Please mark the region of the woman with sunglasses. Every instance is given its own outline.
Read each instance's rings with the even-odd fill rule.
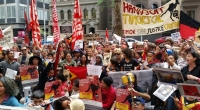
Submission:
[[[117,65],[116,63],[115,67],[121,69],[120,63],[122,59],[123,58],[121,49],[119,48],[115,48],[114,51],[114,57],[113,58],[117,60]],[[112,66],[111,61],[110,63],[107,67],[106,69],[107,73],[110,72],[111,64]]]

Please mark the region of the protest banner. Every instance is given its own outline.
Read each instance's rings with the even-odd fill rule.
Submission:
[[[127,89],[116,89],[116,109],[123,110],[130,110],[130,105],[128,101],[129,97],[128,99],[128,94],[129,94]]]
[[[179,89],[181,95],[185,97],[200,98],[200,85],[198,84],[191,84],[181,83],[176,84],[178,85],[178,89]]]
[[[0,39],[0,45],[5,48],[8,49],[10,49],[11,48],[9,44],[14,43],[13,34],[13,30],[12,26],[10,26],[8,27],[2,31],[3,33],[3,38]]]
[[[45,86],[44,90],[45,94],[45,100],[50,99],[52,96],[54,98],[63,96],[64,94],[62,92],[62,88],[61,81],[60,83],[57,79],[56,81],[48,82],[45,83]]]
[[[84,34],[84,41],[101,41],[100,35],[98,34]]]
[[[127,2],[123,1],[121,3],[121,10],[122,24],[123,34],[126,36],[132,36],[147,35],[159,33],[179,28],[180,15],[180,11],[181,1],[179,0],[171,0],[166,4],[158,8],[154,9],[143,9],[133,5]]]
[[[98,76],[93,76],[92,78],[88,78],[79,80],[79,87],[80,99],[82,99],[84,103],[85,104],[92,105],[100,107],[102,107],[102,100],[101,89],[100,82]]]
[[[137,77],[137,82],[138,86],[142,88],[144,91],[148,93],[151,89],[152,86],[153,72],[152,70],[140,70],[138,71],[134,71],[134,73]],[[119,87],[119,89],[122,85],[121,77],[124,75],[126,75],[127,71],[123,71],[119,72],[110,72],[109,71],[108,76],[112,77],[113,81],[113,84],[111,84],[115,87]]]

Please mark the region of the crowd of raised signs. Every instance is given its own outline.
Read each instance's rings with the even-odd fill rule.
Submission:
[[[110,72],[127,71],[127,74],[134,78],[133,86],[125,85],[120,88],[124,89],[128,89],[130,97],[127,99],[130,104],[130,110],[145,110],[145,102],[151,101],[155,110],[200,110],[199,106],[200,104],[199,100],[194,97],[182,97],[179,92],[175,91],[165,102],[150,94],[144,92],[141,87],[138,86],[137,81],[137,77],[134,73],[135,70],[151,70],[155,67],[172,69],[176,69],[181,71],[185,81],[189,83],[196,84],[200,84],[200,48],[193,39],[174,41],[169,37],[162,42],[156,43],[148,42],[148,40],[144,40],[143,42],[133,42],[132,47],[129,47],[128,43],[122,38],[121,44],[116,44],[108,42],[100,42],[94,45],[90,45],[86,42],[84,42],[84,49],[76,48],[73,52],[67,42],[61,41],[61,49],[58,67],[58,72],[55,76],[53,67],[56,56],[55,45],[44,45],[40,48],[36,46],[23,46],[21,47],[15,46],[6,51],[3,47],[0,53],[0,104],[0,105],[21,107],[28,106],[42,106],[46,104],[44,89],[45,89],[45,83],[57,80],[62,84],[63,97],[53,102],[52,107],[55,110],[84,110],[91,109],[86,107],[81,99],[79,99],[79,79],[74,80],[70,85],[67,82],[67,78],[63,74],[64,66],[83,67],[87,67],[87,65],[91,65],[102,66],[102,72],[98,80],[101,82],[102,106],[102,110],[117,110],[116,106],[116,90],[112,85],[114,79],[108,76]],[[22,85],[21,83],[20,68],[24,67],[30,65],[36,66],[39,76],[39,82],[32,87],[32,92],[29,103],[23,104],[28,101],[24,97]],[[155,91],[159,86],[157,78],[153,78],[153,87]],[[10,77],[9,72],[16,72],[16,73],[12,80]],[[15,52],[20,52],[19,56],[15,57]],[[69,90],[69,86],[73,87]],[[130,93],[134,93],[134,95],[130,95]],[[133,100],[130,99],[134,96]],[[91,75],[87,77],[92,77]]]

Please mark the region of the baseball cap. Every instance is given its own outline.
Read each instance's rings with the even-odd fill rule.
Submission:
[[[141,97],[134,97],[134,101],[139,101],[144,105],[145,104],[145,100]],[[128,101],[131,105],[132,102],[132,98],[129,98]]]
[[[170,49],[166,49],[167,54],[169,55],[173,55],[174,54],[172,50]]]

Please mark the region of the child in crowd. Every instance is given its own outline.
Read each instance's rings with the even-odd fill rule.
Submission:
[[[37,91],[34,91],[31,97],[32,102],[28,105],[31,106],[39,106],[47,104],[45,102],[45,96],[44,92],[40,90],[35,90]]]

